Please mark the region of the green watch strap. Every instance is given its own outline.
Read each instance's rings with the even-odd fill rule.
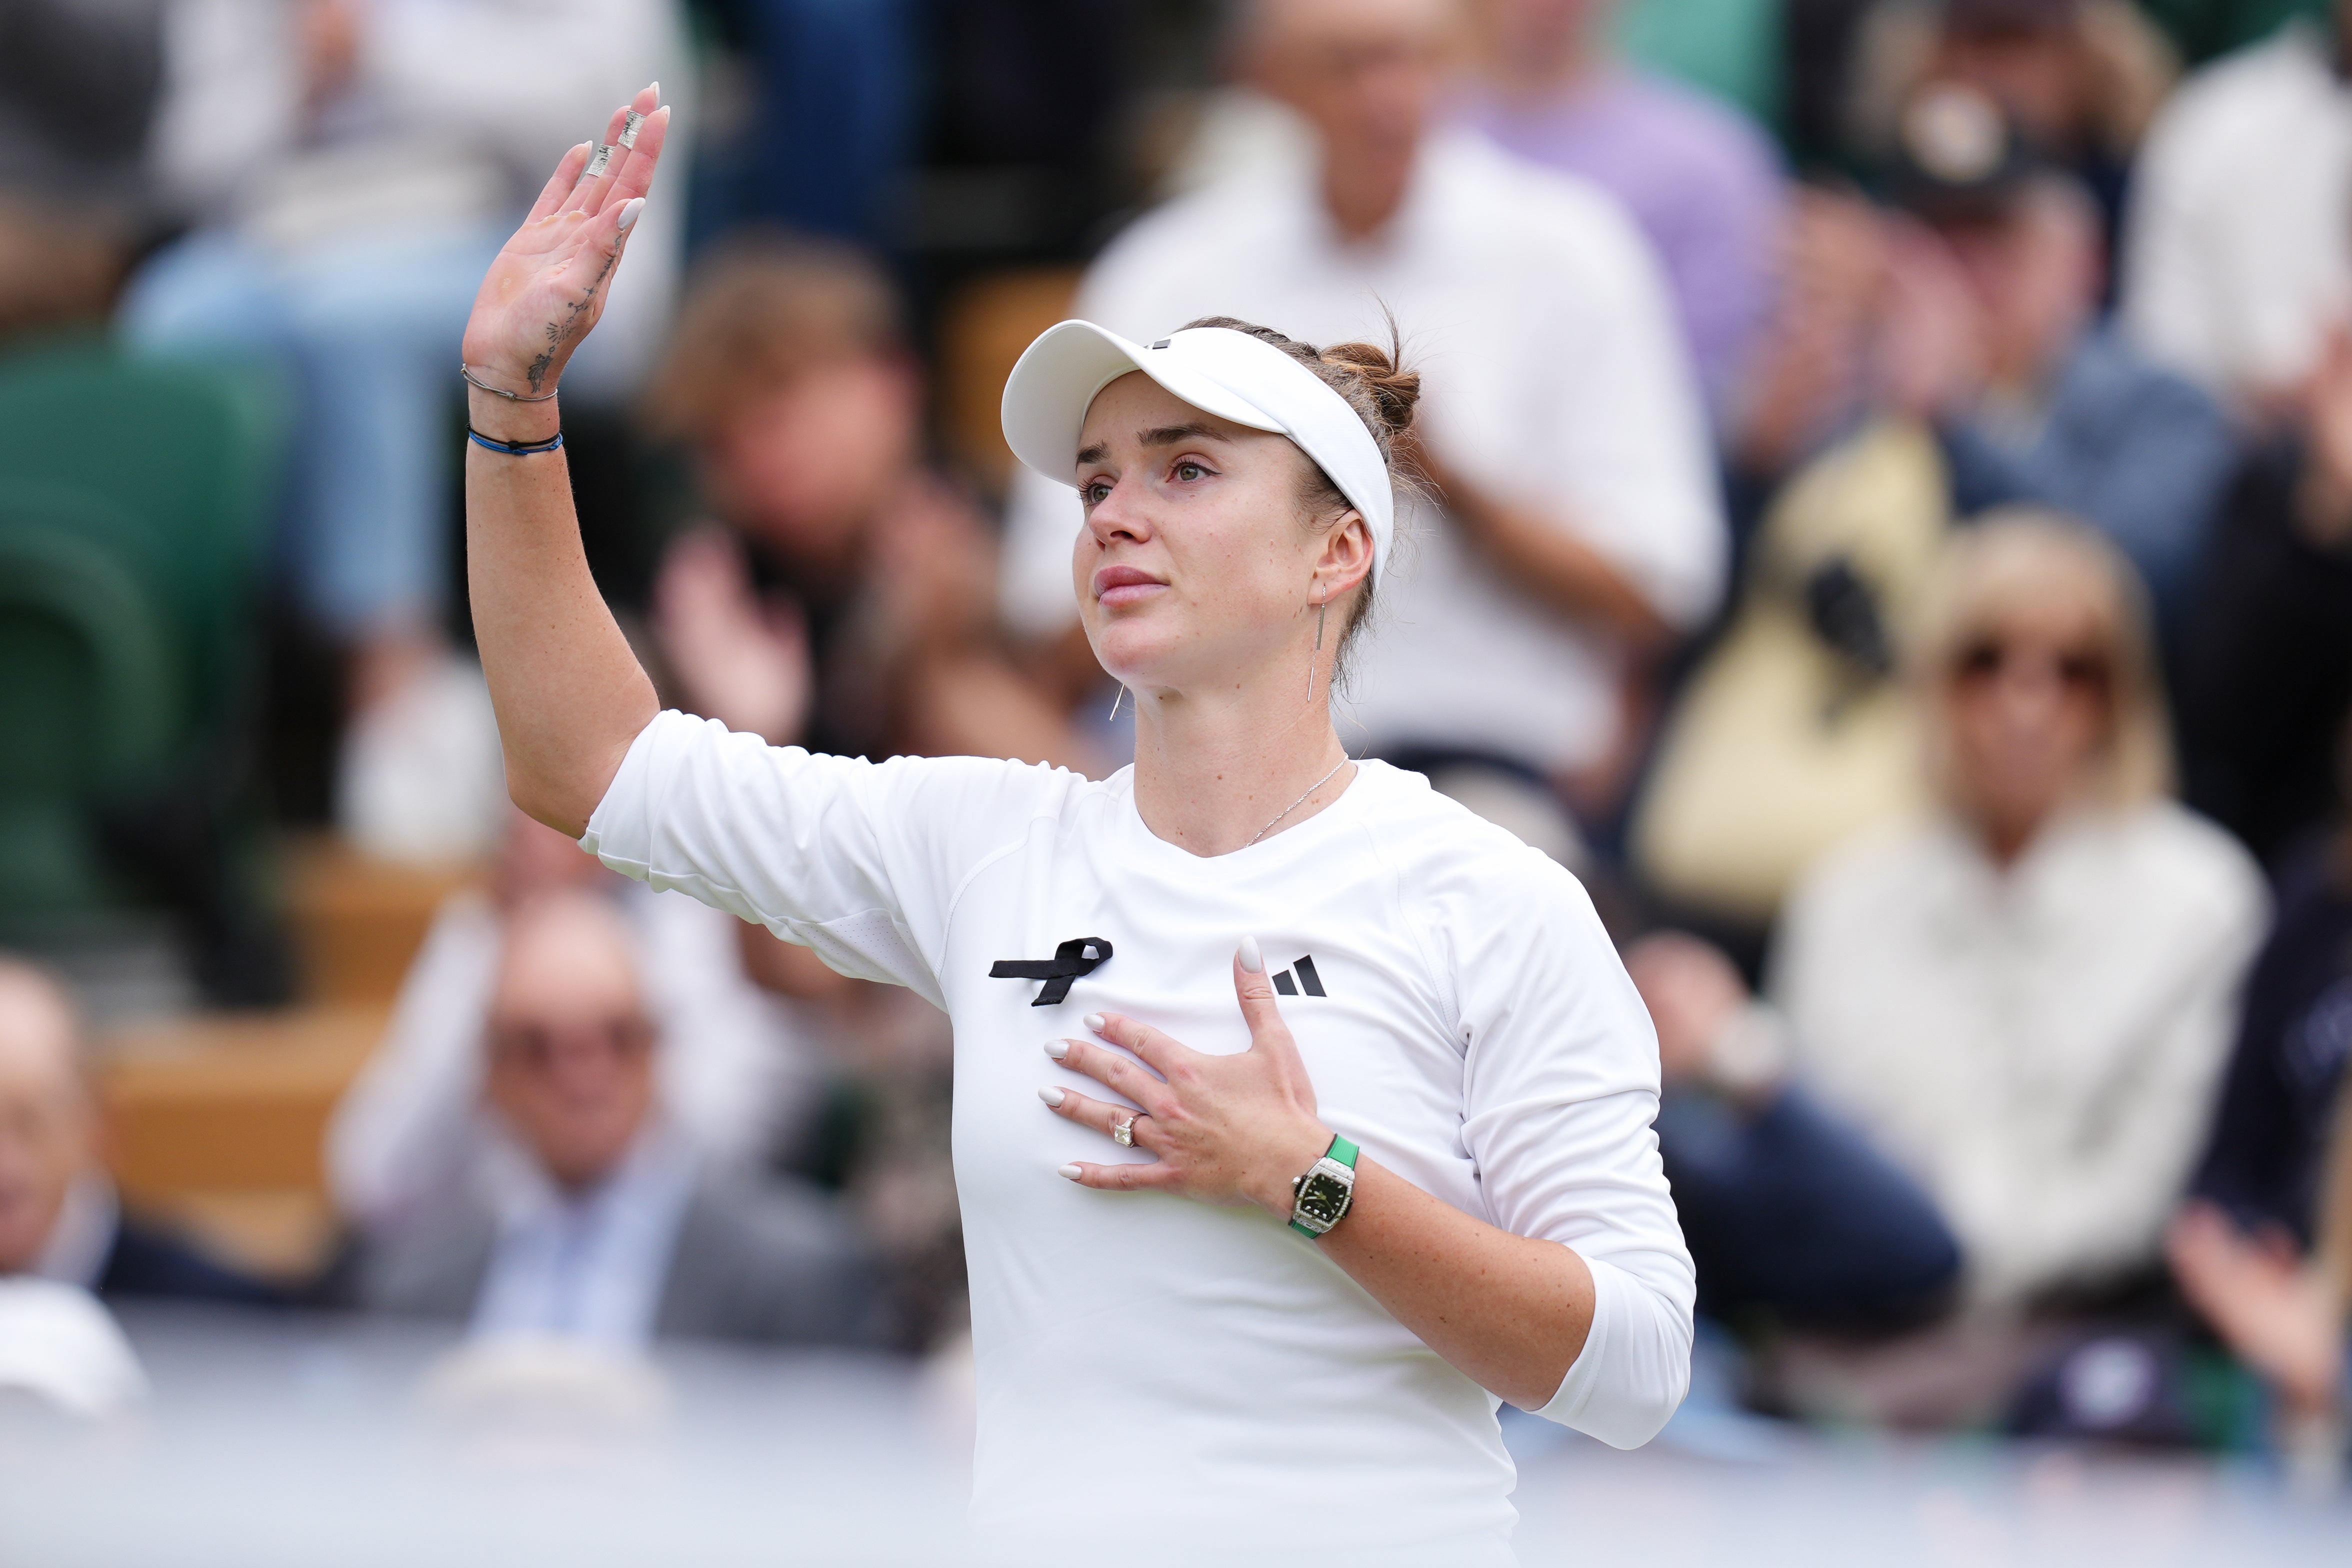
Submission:
[[[1328,1158],[1347,1166],[1351,1170],[1355,1169],[1360,1152],[1360,1147],[1341,1135],[1336,1134],[1322,1158]],[[1326,1232],[1318,1232],[1301,1224],[1295,1218],[1288,1222],[1288,1227],[1311,1240],[1319,1240]]]

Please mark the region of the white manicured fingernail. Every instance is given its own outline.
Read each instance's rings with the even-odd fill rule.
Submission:
[[[646,197],[636,197],[625,204],[618,220],[618,232],[626,233],[639,218],[646,204]]]
[[[657,105],[661,102],[660,85],[657,79],[650,84],[651,90],[656,99]]]
[[[1057,1167],[1057,1173],[1066,1178],[1075,1182],[1080,1179],[1082,1173],[1081,1167],[1074,1163]]]
[[[1091,1032],[1100,1033],[1105,1026],[1105,1016],[1099,1013],[1090,1013],[1082,1018],[1083,1026]]]
[[[1059,1038],[1046,1041],[1044,1047],[1048,1056],[1056,1060],[1064,1059],[1068,1053],[1069,1046],[1067,1041]]]
[[[1056,1087],[1045,1087],[1039,1089],[1039,1096],[1045,1105],[1057,1108],[1063,1104],[1066,1097],[1065,1090]]]
[[[1258,940],[1252,934],[1242,939],[1239,948],[1239,961],[1243,969],[1249,973],[1264,973],[1265,963]]]

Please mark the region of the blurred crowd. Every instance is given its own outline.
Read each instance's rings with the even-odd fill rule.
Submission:
[[[1658,1130],[1726,1384],[1749,1410],[1796,1418],[2266,1452],[2325,1486],[2343,1464],[2352,1193],[2352,5],[2168,0],[0,0],[0,76],[20,112],[0,214],[0,1284],[438,1317],[481,1342],[559,1341],[627,1354],[667,1334],[950,1353],[963,1323],[943,1017],[725,915],[623,881],[507,805],[457,561],[457,332],[484,266],[550,164],[649,75],[680,111],[669,161],[605,317],[562,387],[590,560],[669,703],[786,744],[857,755],[988,753],[1105,773],[1131,744],[1075,619],[1071,493],[1011,466],[993,401],[1020,345],[1066,314],[1147,341],[1203,315],[1240,316],[1321,344],[1398,330],[1425,378],[1404,554],[1342,694],[1342,731],[1569,864],[1595,893],[1656,1021],[1664,1091]],[[326,1142],[341,1239],[317,1279],[255,1280],[121,1205],[108,1175],[87,1039],[122,910],[156,913],[193,1000],[269,1006],[293,994],[268,845],[320,827],[373,857],[487,868],[440,910]]]

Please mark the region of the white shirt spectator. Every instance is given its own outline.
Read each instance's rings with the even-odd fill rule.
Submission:
[[[1706,420],[1657,266],[1643,239],[1611,197],[1452,131],[1429,139],[1400,212],[1382,234],[1355,245],[1339,238],[1316,191],[1313,163],[1292,157],[1215,182],[1161,207],[1126,230],[1089,271],[1076,314],[1145,342],[1202,315],[1235,315],[1321,346],[1357,338],[1386,342],[1385,305],[1403,331],[1407,359],[1424,374],[1423,416],[1432,443],[1472,481],[1556,517],[1606,555],[1673,625],[1695,626],[1715,605],[1724,569],[1724,534],[1713,489]],[[1421,745],[1483,751],[1548,768],[1569,768],[1603,756],[1617,735],[1620,651],[1613,639],[1528,597],[1424,506],[1400,510],[1401,548],[1339,722],[1350,748]],[[1016,479],[1005,561],[1004,609],[1014,625],[1035,636],[1061,633],[1076,616],[1070,551],[1081,514],[1073,490],[1023,470]]]
[[[1836,850],[1803,880],[1785,912],[1772,988],[1790,1022],[1801,1074],[1929,1191],[1961,1242],[1973,1297],[1988,1303],[2012,1303],[2055,1286],[2098,1286],[2157,1258],[2159,1236],[2199,1150],[2231,1035],[2240,977],[2263,930],[2266,900],[2258,868],[2231,838],[2166,802],[2123,813],[2084,813],[2055,820],[2005,873],[1988,860],[1976,837],[1948,820],[1907,826]]]
[[[482,1038],[500,962],[499,917],[486,897],[464,892],[445,904],[404,983],[384,1039],[337,1108],[328,1134],[327,1164],[338,1208],[365,1228],[390,1224],[435,1191],[454,1164],[481,1158],[493,1141],[482,1099]],[[821,1076],[816,1045],[791,1005],[759,991],[742,973],[736,921],[688,898],[629,888],[621,896],[645,946],[643,972],[649,1012],[663,1038],[659,1060],[661,1102],[689,1143],[720,1166],[754,1164],[768,1152],[773,1137],[812,1102]]]
[[[2352,98],[2318,33],[2298,23],[2197,73],[2174,96],[2150,129],[2136,168],[2124,272],[2124,318],[2130,332],[2150,353],[2223,394],[2271,391],[2293,384],[2312,368],[2327,330],[2352,311]]]
[[[678,170],[688,166],[692,101],[683,11],[676,0],[373,0],[356,8],[359,29],[351,77],[314,110],[310,104],[297,7],[279,0],[175,0],[164,9],[165,82],[151,137],[150,159],[162,192],[194,217],[233,225],[281,252],[301,253],[338,238],[481,226],[497,234],[520,220],[567,147],[602,135],[614,109],[656,78],[675,112],[665,157]],[[566,386],[618,397],[631,394],[658,349],[683,258],[685,201],[649,202],[597,329],[567,376]]]

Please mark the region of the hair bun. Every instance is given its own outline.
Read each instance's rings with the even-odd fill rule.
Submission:
[[[1420,373],[1402,368],[1399,346],[1386,348],[1366,342],[1352,342],[1324,349],[1318,357],[1362,386],[1391,438],[1402,434],[1412,426],[1422,388]]]

